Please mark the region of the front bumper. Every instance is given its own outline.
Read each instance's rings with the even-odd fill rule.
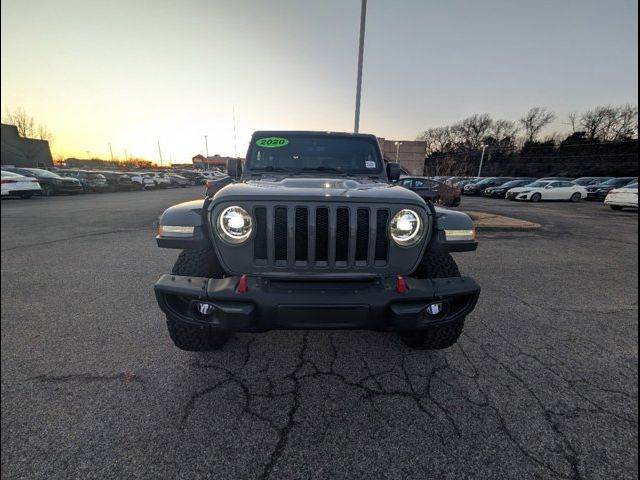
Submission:
[[[406,331],[424,329],[431,325],[453,322],[467,315],[475,308],[480,292],[480,286],[471,278],[418,279],[405,277],[406,289],[403,293],[397,291],[396,277],[383,277],[371,281],[325,282],[276,281],[260,277],[247,277],[247,292],[238,292],[239,277],[228,277],[223,279],[162,275],[154,287],[157,300],[162,311],[175,320],[198,326],[209,326],[229,331],[256,332],[280,329],[360,329],[390,331]],[[426,307],[436,302],[444,303],[445,308],[441,314],[433,316],[426,313]],[[211,314],[203,315],[197,310],[198,302],[208,302],[213,308]]]
[[[587,198],[589,200],[600,200],[604,201],[604,199],[608,196],[609,192],[610,191],[604,191],[602,192],[598,191],[592,192],[588,191]]]

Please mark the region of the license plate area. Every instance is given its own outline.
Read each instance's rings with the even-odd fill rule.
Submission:
[[[367,324],[369,316],[369,305],[280,305],[277,310],[278,316],[277,321],[278,325],[284,328],[303,329],[325,329],[362,328]]]

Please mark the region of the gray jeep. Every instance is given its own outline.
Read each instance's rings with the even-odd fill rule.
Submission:
[[[220,349],[233,332],[260,332],[276,329],[366,329],[398,332],[403,342],[416,349],[444,349],[454,344],[462,332],[465,318],[475,307],[481,288],[472,278],[462,277],[450,253],[476,250],[474,225],[466,214],[437,208],[410,190],[390,184],[400,176],[400,166],[394,162],[385,164],[375,135],[294,131],[263,131],[254,133],[244,163],[230,159],[227,172],[235,181],[217,190],[213,184],[204,199],[183,203],[169,208],[161,215],[157,240],[159,247],[182,249],[171,273],[161,276],[154,287],[159,306],[166,315],[169,334],[176,346],[184,350],[201,351]]]

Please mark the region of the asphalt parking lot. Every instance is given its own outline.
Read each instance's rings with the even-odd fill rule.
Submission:
[[[324,479],[329,478],[507,478],[632,479],[638,477],[638,213],[612,211],[599,204],[523,204],[497,200],[464,198],[462,207],[519,217],[543,225],[535,232],[499,232],[483,234],[478,252],[456,255],[463,273],[474,277],[484,287],[481,299],[456,347],[440,352],[413,352],[392,334],[354,331],[277,332],[235,335],[222,351],[204,354],[181,352],[171,345],[151,288],[158,275],[168,272],[178,252],[156,248],[154,219],[168,205],[199,196],[202,188],[2,201],[2,477],[7,479],[144,478]]]

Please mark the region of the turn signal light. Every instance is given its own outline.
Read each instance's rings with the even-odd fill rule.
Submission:
[[[247,293],[248,289],[247,276],[246,274],[243,274],[240,279],[238,284],[237,291],[239,293]]]

